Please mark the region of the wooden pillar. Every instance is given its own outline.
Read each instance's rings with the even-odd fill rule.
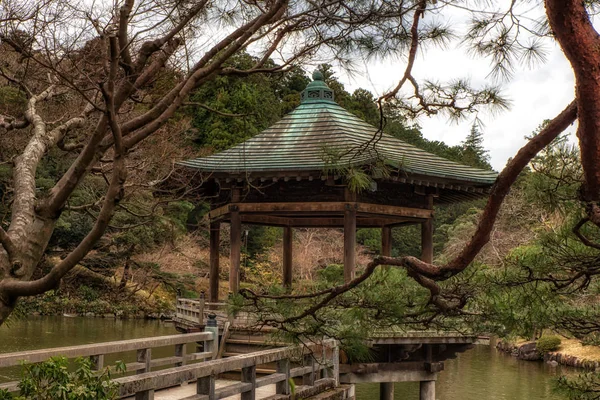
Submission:
[[[230,208],[230,218],[231,222],[230,227],[230,266],[229,287],[229,291],[234,294],[239,291],[240,271],[241,238],[241,220],[238,207],[232,205]]]
[[[433,381],[421,381],[420,384],[420,400],[436,400],[435,395],[435,381],[431,380]]]
[[[381,383],[380,384],[380,400],[393,400],[394,398],[394,383],[392,382],[383,382]]]
[[[421,224],[421,248],[422,246],[421,260],[431,264],[433,260],[433,219],[429,219]]]
[[[380,253],[384,256],[391,257],[392,249],[392,232],[391,227],[387,226],[383,226],[385,227],[382,227],[381,236],[382,252]]]
[[[353,205],[347,204],[344,215],[344,279],[346,283],[354,279],[356,262],[355,256],[356,238],[356,209]]]
[[[220,222],[210,222],[210,254],[209,287],[209,302],[218,302],[219,290],[219,255],[220,233]]]
[[[434,219],[430,218],[421,224],[421,245],[422,249],[421,260],[429,263],[433,263],[433,220]],[[428,208],[433,210],[433,196],[429,195],[427,199],[428,201]]]
[[[283,238],[283,286],[287,289],[291,289],[292,285],[293,271],[292,265],[293,263],[293,229],[290,227],[284,227]]]

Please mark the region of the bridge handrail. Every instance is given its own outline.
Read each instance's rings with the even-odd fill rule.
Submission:
[[[202,341],[213,341],[213,332],[198,332],[200,333],[179,334],[147,338],[143,338],[99,343],[64,347],[53,348],[0,354],[0,368],[5,367],[18,366],[23,362],[36,363],[45,361],[54,356],[63,356],[67,358],[71,358],[111,354],[115,353],[174,345],[184,344]]]
[[[218,302],[216,303],[207,302],[202,295],[199,299],[192,299],[180,297],[176,298],[176,318],[182,320],[202,325],[204,322],[204,315],[211,311],[220,311],[226,308],[227,304]]]
[[[110,354],[137,351],[136,362],[126,364],[127,372],[134,371],[138,374],[148,372],[154,367],[169,365],[183,365],[188,361],[202,360],[215,357],[218,347],[215,343],[214,333],[210,332],[197,332],[199,333],[180,334],[91,344],[8,353],[0,354],[0,368],[18,366],[23,362],[32,363],[44,362],[52,357],[59,356],[69,358],[90,357],[94,370],[98,371],[104,369],[104,356]],[[174,346],[174,356],[152,359],[152,348],[163,347],[165,346]],[[186,354],[185,344],[204,342],[204,350]],[[0,383],[0,389],[16,390],[18,382]]]
[[[136,395],[136,399],[152,399],[154,391],[179,385],[185,382],[196,381],[196,395],[192,398],[214,400],[238,394],[242,394],[242,399],[253,400],[255,396],[255,389],[267,385],[276,384],[276,394],[290,394],[289,378],[303,376],[303,385],[314,386],[316,382],[323,382],[336,387],[339,383],[339,349],[336,340],[327,340],[317,344],[313,344],[306,346],[292,346],[279,349],[267,350],[227,358],[208,361],[202,363],[177,367],[115,379],[119,386],[119,396],[123,398]],[[240,383],[218,389],[214,389],[217,375],[241,369],[242,379]],[[273,362],[277,362],[277,372],[256,379],[256,366]],[[303,365],[292,369],[290,360],[299,357],[303,358]],[[325,376],[319,379],[322,370]]]

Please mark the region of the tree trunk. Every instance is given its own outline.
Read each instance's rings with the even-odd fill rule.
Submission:
[[[600,135],[600,37],[591,22],[583,1],[579,0],[546,0],[546,9],[551,29],[570,63],[574,71],[576,83],[576,98],[578,113],[578,124],[577,135],[580,143],[581,159],[585,179],[581,194],[583,201],[596,203],[600,201]],[[600,220],[590,214],[590,219],[598,225]]]
[[[28,224],[20,230],[25,236],[19,240],[15,241],[17,253],[17,257],[20,261],[20,268],[16,271],[11,265],[10,260],[6,257],[5,252],[0,259],[0,270],[7,271],[6,274],[0,282],[0,325],[1,327],[15,307],[18,297],[12,296],[7,293],[3,289],[5,283],[16,280],[21,281],[29,281],[32,277],[45,251],[54,229],[55,220],[41,218],[34,214],[32,222]]]

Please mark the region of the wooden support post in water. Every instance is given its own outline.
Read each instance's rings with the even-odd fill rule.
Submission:
[[[284,381],[276,382],[276,394],[286,395],[290,395],[290,386],[289,382],[290,378],[290,359],[283,359],[278,361],[277,362],[277,373],[285,374],[286,377]]]
[[[242,368],[242,377],[241,381],[244,382],[251,383],[252,387],[250,391],[242,392],[241,395],[241,400],[255,400],[256,392],[256,365]]]
[[[220,222],[210,222],[210,252],[209,287],[209,296],[210,302],[218,302],[219,292],[219,256],[220,234]]]
[[[353,204],[346,204],[346,208],[344,214],[344,279],[346,283],[354,279],[356,262],[355,256],[356,236],[356,209]]]
[[[383,382],[381,383],[380,384],[380,400],[393,400],[394,398],[394,383],[392,382]]]
[[[421,381],[420,384],[420,400],[436,400],[435,395],[435,381]]]
[[[384,256],[391,257],[392,249],[392,231],[391,227],[387,226],[383,226],[381,232],[381,238],[382,250],[381,254]]]
[[[292,266],[293,262],[293,231],[291,227],[284,227],[283,230],[283,285],[287,290],[291,289],[292,285],[293,270]]]
[[[234,294],[238,293],[239,289],[240,271],[241,238],[241,220],[238,208],[237,206],[231,206],[231,210],[230,214],[231,216],[230,239],[230,266],[229,287],[229,291]]]

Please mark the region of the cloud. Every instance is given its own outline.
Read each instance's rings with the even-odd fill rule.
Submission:
[[[490,151],[492,167],[497,170],[502,169],[509,158],[513,156],[525,142],[524,136],[531,134],[545,119],[551,119],[564,109],[574,96],[574,77],[569,64],[558,46],[550,42],[546,44],[547,56],[546,62],[531,69],[523,66],[517,66],[512,80],[502,85],[504,94],[512,101],[511,108],[498,115],[480,112],[479,117],[484,123],[484,146]],[[457,44],[447,49],[431,49],[420,54],[416,61],[413,73],[417,80],[432,79],[442,82],[458,78],[469,78],[474,86],[479,86],[494,83],[488,75],[490,70],[490,63],[483,59],[475,59],[467,54],[466,49]],[[351,76],[340,72],[340,79],[350,92],[358,88],[365,88],[377,95],[383,94],[395,85],[403,74],[405,66],[404,61],[396,59],[366,63],[360,72]],[[442,117],[421,117],[418,121],[425,137],[431,140],[441,140],[450,145],[458,144],[466,137],[475,116],[458,124],[452,123]],[[464,24],[465,18],[459,19]]]

